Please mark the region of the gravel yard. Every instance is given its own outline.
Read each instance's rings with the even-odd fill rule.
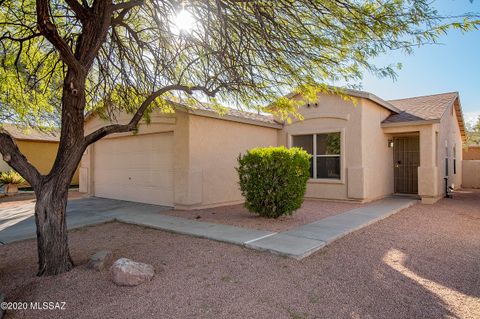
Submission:
[[[277,232],[285,231],[295,227],[307,224],[337,214],[360,207],[363,204],[352,202],[339,202],[322,200],[306,199],[300,209],[290,216],[283,216],[276,219],[271,219],[260,217],[248,211],[242,204],[212,208],[189,211],[175,210],[161,212],[162,214],[196,220],[229,225],[247,228]]]
[[[284,258],[227,244],[118,223],[112,223],[71,231],[70,238],[72,255],[78,267],[68,273],[56,277],[36,278],[36,243],[31,240],[0,247],[0,291],[6,294],[7,301],[66,301],[66,310],[7,312],[7,318],[295,318],[480,318],[480,190],[456,193],[454,199],[445,199],[434,205],[416,205],[337,241],[302,261]],[[132,288],[116,286],[111,282],[108,271],[96,272],[85,268],[89,255],[101,249],[111,249],[116,258],[125,257],[152,264],[156,270],[156,275],[151,282]]]

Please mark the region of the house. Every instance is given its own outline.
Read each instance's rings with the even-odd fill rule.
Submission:
[[[83,157],[80,170],[80,190],[94,196],[172,206],[178,209],[194,209],[244,202],[239,190],[236,168],[238,155],[253,147],[286,145],[302,147],[312,155],[311,178],[308,182],[306,197],[313,198],[367,202],[396,193],[416,195],[425,203],[433,203],[444,196],[447,186],[461,187],[462,140],[466,137],[458,92],[387,101],[367,92],[346,89],[343,96],[336,94],[319,94],[316,102],[303,105],[298,109],[305,119],[281,122],[271,116],[232,110],[222,117],[206,106],[190,109],[178,105],[174,114],[153,113],[150,124],[141,124],[138,132],[117,134],[106,138],[89,147]],[[108,123],[93,115],[87,118],[84,129],[88,133]],[[120,123],[128,123],[130,116],[119,114],[116,121]]]
[[[38,169],[41,174],[47,174],[51,169],[55,160],[59,143],[59,131],[51,131],[29,128],[11,124],[3,124],[2,127],[5,130],[14,138],[17,145],[20,150],[26,157],[31,164]],[[0,158],[0,172],[11,170],[10,166]],[[78,185],[79,181],[79,172],[77,171],[72,180],[72,185]]]

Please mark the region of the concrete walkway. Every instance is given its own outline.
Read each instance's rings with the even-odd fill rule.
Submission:
[[[367,226],[415,204],[417,201],[409,198],[389,197],[375,202],[337,215],[330,216],[315,222],[294,228],[290,230],[248,243],[246,247],[269,251],[297,259],[301,259],[320,249],[326,245],[350,233]]]
[[[146,213],[159,213],[165,210],[170,210],[171,208],[167,207],[100,198],[83,198],[68,201],[67,210],[67,225],[68,229],[72,229],[99,224],[115,220],[117,216],[124,214],[135,214],[139,212]],[[29,203],[0,209],[0,244],[5,244],[17,241],[36,237],[36,228],[34,214],[34,203]]]
[[[242,228],[226,225],[195,221],[177,217],[162,215],[162,211],[172,209],[168,207],[97,198],[88,198],[69,201],[67,209],[67,227],[71,229],[103,223],[115,220],[121,222],[149,227],[177,233],[210,239],[245,246],[253,249],[266,251],[298,259],[302,259],[337,239],[395,213],[416,203],[418,201],[407,198],[391,197],[336,215],[280,233]],[[33,215],[33,203],[6,209],[0,209],[0,243],[4,244],[35,237],[35,223]]]

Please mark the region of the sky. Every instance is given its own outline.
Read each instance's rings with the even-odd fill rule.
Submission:
[[[447,35],[440,38],[439,44],[424,46],[415,49],[410,56],[396,50],[378,58],[373,62],[378,66],[391,64],[402,63],[402,69],[397,72],[398,76],[395,81],[389,78],[380,79],[370,74],[365,74],[361,89],[373,93],[386,100],[455,91],[459,92],[465,120],[471,123],[480,115],[480,29],[464,34],[458,31],[450,31]],[[456,15],[468,12],[480,14],[480,0],[437,0],[433,4],[441,14]]]

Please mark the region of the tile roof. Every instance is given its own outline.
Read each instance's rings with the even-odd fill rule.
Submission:
[[[402,111],[397,114],[393,114],[386,118],[382,123],[393,123],[417,121],[439,120],[442,116],[447,108],[454,103],[458,96],[458,92],[452,92],[448,93],[408,98],[387,101]]]
[[[349,95],[369,99],[392,111],[392,114],[385,119],[382,123],[386,124],[395,123],[403,123],[439,120],[449,106],[453,104],[459,95],[455,92],[408,98],[386,101],[368,92],[348,89],[343,89],[343,93]],[[226,120],[248,122],[252,124],[262,125],[277,128],[281,128],[284,124],[274,119],[273,115],[250,112],[226,107],[224,114],[219,114],[218,110],[207,103],[197,103],[193,107],[181,102],[168,101],[174,105],[174,106],[193,114],[208,116]],[[461,128],[463,134],[463,121],[460,108],[457,111]],[[86,117],[86,121],[95,113],[91,112]],[[294,96],[293,92],[289,97]]]
[[[57,130],[44,130],[36,128],[31,128],[19,125],[9,124],[1,124],[0,128],[2,128],[10,134],[14,139],[19,140],[47,141],[54,142],[58,142],[60,137],[60,132]]]

